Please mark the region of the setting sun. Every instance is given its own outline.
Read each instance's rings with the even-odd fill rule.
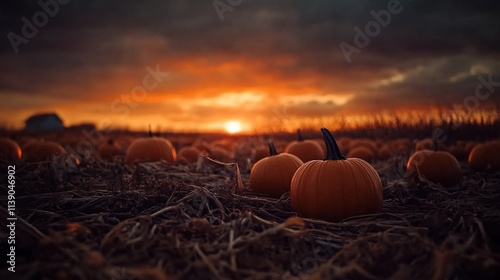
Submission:
[[[228,133],[232,134],[240,132],[242,129],[241,123],[238,121],[229,121],[225,123],[225,129]]]

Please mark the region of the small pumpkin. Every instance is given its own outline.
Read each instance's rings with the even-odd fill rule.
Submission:
[[[425,150],[416,151],[409,159],[407,163],[407,176],[414,176],[412,177],[424,176],[430,181],[441,184],[445,187],[450,187],[459,183],[462,178],[462,174],[459,162],[457,160],[453,155],[448,152],[437,150],[437,143],[434,142],[432,150],[424,149]]]
[[[377,144],[373,141],[369,139],[361,138],[362,139],[358,139],[351,141],[349,149],[351,151],[359,147],[364,147],[372,152],[373,155],[375,155],[377,151]]]
[[[151,162],[159,161],[164,160],[173,164],[176,160],[176,151],[174,147],[170,141],[164,138],[160,137],[153,136],[151,130],[149,130],[149,137],[142,137],[135,140],[131,143],[126,152],[125,163],[130,164],[134,163]]]
[[[426,138],[421,140],[420,140],[416,142],[415,146],[415,150],[417,151],[426,150],[432,150],[433,142],[434,141],[430,138]]]
[[[9,162],[14,162],[20,160],[22,156],[22,151],[18,144],[14,141],[8,138],[0,138],[0,159],[5,160]]]
[[[377,158],[380,160],[386,160],[392,157],[392,153],[391,149],[388,144],[384,144],[378,149],[377,154]]]
[[[106,141],[100,144],[98,147],[97,151],[100,158],[104,160],[108,160],[112,159],[116,156],[121,154],[121,149],[118,144],[114,141],[115,140],[111,138]]]
[[[347,154],[347,158],[357,158],[362,159],[368,162],[370,162],[374,160],[375,156],[372,150],[367,147],[363,146],[358,146],[354,148],[350,150],[351,151]]]
[[[25,161],[30,162],[35,162],[42,161],[50,159],[53,155],[66,155],[67,153],[65,149],[59,144],[53,141],[41,139],[39,140],[32,140],[26,143],[22,148],[23,154]]]
[[[198,161],[198,159],[200,152],[196,147],[190,146],[186,146],[182,148],[181,148],[178,153],[178,160],[184,160],[189,163],[193,163]]]
[[[252,168],[250,174],[250,188],[255,192],[268,194],[274,197],[279,197],[290,190],[290,183],[295,172],[303,163],[297,156],[287,153],[278,154],[273,143],[269,141],[269,152],[270,156],[262,159],[255,163]]]
[[[291,206],[293,210],[307,217],[322,219],[333,222],[338,222],[351,216],[374,213],[381,211],[383,203],[381,180],[375,169],[366,161],[356,158],[345,158],[340,152],[337,144],[333,136],[325,127],[321,129],[327,148],[327,153],[324,160],[313,160],[305,163],[297,169],[292,179],[290,189]]]
[[[221,147],[217,146],[212,148],[208,151],[208,156],[213,159],[216,160],[220,161],[225,162],[229,161],[233,159],[233,155],[227,150]]]
[[[270,148],[266,147],[263,145],[264,146],[260,146],[256,148],[255,148],[254,152],[254,156],[253,161],[256,162],[257,162],[262,159],[266,157],[270,156],[269,149]]]
[[[305,140],[302,136],[301,131],[299,128],[297,131],[297,140],[289,143],[285,149],[285,153],[293,154],[300,158],[304,162],[308,162],[308,161],[320,159],[324,157],[324,153],[322,148],[316,141],[312,140]]]
[[[496,170],[500,170],[500,141],[493,142],[489,142],[475,145],[471,151],[469,155],[468,161],[470,166],[472,170],[477,171],[481,171],[487,169]]]

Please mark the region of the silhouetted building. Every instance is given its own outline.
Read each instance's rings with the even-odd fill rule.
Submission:
[[[41,114],[35,114],[28,118],[25,122],[25,129],[31,131],[59,131],[64,130],[64,125],[62,120],[57,114],[53,113],[45,113]]]

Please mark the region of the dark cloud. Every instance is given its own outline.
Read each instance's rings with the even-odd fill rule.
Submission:
[[[11,32],[22,36],[23,16],[32,21],[33,15],[42,10],[37,1],[6,1],[0,10],[0,32],[4,38],[0,41],[0,97],[6,98],[15,94],[65,100],[64,104],[87,101],[90,109],[80,108],[82,114],[89,113],[97,102],[111,102],[142,82],[145,66],[159,65],[172,76],[149,93],[148,102],[168,101],[169,96],[187,102],[196,98],[213,97],[227,92],[262,91],[268,95],[270,100],[286,100],[278,97],[316,94],[320,96],[353,94],[352,98],[344,105],[306,99],[288,108],[300,116],[321,116],[356,111],[376,111],[380,108],[450,106],[473,93],[478,83],[477,76],[491,74],[494,80],[500,80],[500,17],[500,3],[488,1],[400,1],[401,13],[391,15],[391,20],[360,52],[352,55],[352,63],[347,62],[339,46],[343,41],[354,46],[355,26],[364,29],[367,23],[374,20],[372,13],[387,9],[388,1],[330,1],[326,0],[308,1],[243,1],[231,11],[225,13],[222,22],[210,1],[126,1],[71,1],[59,7],[59,12],[26,43],[18,45],[19,53],[15,53],[8,36]],[[192,109],[193,116],[208,119],[208,111]],[[33,109],[34,103],[12,106],[20,109]],[[143,107],[153,110],[162,108],[148,105]],[[47,106],[48,101],[40,103],[40,107]],[[490,98],[496,101],[498,93]],[[264,115],[264,111],[252,111]],[[271,108],[263,103],[262,108]]]

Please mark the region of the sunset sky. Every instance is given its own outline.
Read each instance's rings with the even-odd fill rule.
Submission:
[[[227,121],[240,121],[248,132],[284,126],[294,131],[300,123],[321,123],[343,116],[369,116],[376,113],[399,112],[422,112],[453,109],[454,104],[478,101],[476,111],[499,108],[500,99],[500,1],[400,1],[336,1],[265,1],[261,0],[183,1],[86,1],[40,0],[56,4],[44,23],[43,9],[37,1],[4,1],[0,13],[2,39],[0,45],[0,126],[20,128],[31,114],[41,112],[57,112],[68,126],[84,122],[94,122],[100,127],[108,125],[144,129],[150,124],[163,130],[184,131],[206,131],[222,129]],[[367,24],[372,27],[370,41],[347,59],[340,46],[343,41],[355,48],[356,27],[364,31]],[[384,25],[369,23],[374,20],[374,14],[391,14]],[[481,99],[474,98],[476,89],[482,81],[490,81],[490,92],[485,85],[480,90]],[[29,23],[38,22],[37,32],[28,33],[24,16]],[[380,11],[387,9],[392,3],[393,13]],[[230,8],[222,14],[223,5]],[[240,3],[233,8],[227,3]]]

